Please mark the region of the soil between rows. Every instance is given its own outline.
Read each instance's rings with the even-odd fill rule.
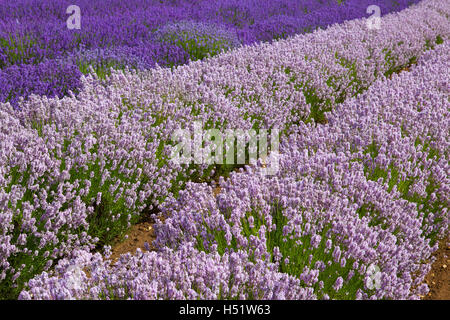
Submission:
[[[445,238],[439,242],[439,249],[432,255],[436,257],[436,260],[433,264],[431,270],[425,279],[430,289],[429,293],[422,300],[450,300],[450,276],[449,272],[450,260],[450,237]]]

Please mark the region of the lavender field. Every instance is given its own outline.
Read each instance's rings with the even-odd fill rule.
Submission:
[[[261,300],[372,299],[422,299],[431,291],[426,280],[441,242],[448,245],[450,192],[450,3],[446,0],[407,1],[403,0],[110,0],[0,0],[0,299],[220,299]],[[131,227],[150,220],[155,240],[112,260],[113,248],[125,240]]]

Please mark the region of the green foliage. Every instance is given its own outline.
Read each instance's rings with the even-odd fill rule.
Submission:
[[[272,217],[277,229],[265,232],[267,250],[271,253],[270,261],[275,262],[274,251],[277,247],[282,255],[281,261],[279,261],[279,271],[293,276],[299,278],[302,273],[307,269],[304,268],[314,269],[316,262],[321,261],[326,263],[331,260],[331,264],[327,265],[324,271],[320,272],[318,280],[313,286],[315,292],[319,299],[323,298],[325,293],[332,299],[355,299],[357,291],[364,288],[364,276],[357,272],[348,280],[349,273],[352,268],[355,261],[351,259],[347,260],[344,266],[334,261],[332,256],[333,250],[326,250],[326,240],[331,228],[331,224],[325,224],[322,229],[320,243],[316,249],[310,245],[311,235],[305,235],[299,238],[295,236],[294,231],[283,236],[283,230],[288,221],[280,205],[276,201],[272,207]],[[196,249],[203,251],[210,252],[210,246],[217,243],[217,252],[222,255],[226,252],[239,250],[236,238],[233,236],[229,245],[225,238],[225,231],[218,229],[211,229],[204,222],[203,226],[206,231],[206,236],[197,236]],[[247,213],[246,217],[241,219],[241,233],[245,238],[249,240],[251,236],[259,238],[260,227],[268,223],[258,213],[256,209]],[[344,283],[341,289],[337,293],[333,287],[339,275],[344,279]],[[339,243],[339,238],[335,235],[331,235],[332,243]],[[253,225],[251,228],[249,222],[248,217],[253,217]],[[324,287],[320,289],[319,282],[323,281]],[[365,213],[372,214],[372,211],[366,209]],[[302,281],[300,282],[305,287],[309,285]],[[340,244],[340,250],[345,250],[344,246]],[[252,249],[248,248],[249,252],[252,257]],[[225,211],[223,215],[228,215]]]
[[[36,44],[36,40],[30,35],[19,36],[17,35],[9,35],[9,38],[0,38],[0,46],[3,50],[6,55],[6,63],[1,61],[0,62],[0,69],[4,69],[7,65],[11,65],[25,63],[34,58],[38,58],[32,49]],[[39,59],[34,63],[38,63],[41,61]]]

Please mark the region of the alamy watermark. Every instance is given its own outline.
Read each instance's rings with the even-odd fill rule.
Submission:
[[[69,276],[67,279],[66,287],[71,290],[81,290],[82,280],[83,280],[82,273],[83,272],[79,265],[70,265],[65,272],[69,274]]]
[[[270,153],[268,142],[268,130],[260,129],[257,134],[256,130],[228,129],[223,133],[217,129],[211,129],[203,130],[201,122],[197,121],[194,124],[194,131],[192,136],[190,129],[178,129],[172,135],[172,141],[178,144],[173,147],[171,155],[171,161],[180,164],[204,164],[208,165],[215,164],[252,164],[256,163],[258,159],[262,162],[262,174],[267,175],[273,175],[277,173],[279,168],[279,129],[271,129],[270,136]]]
[[[371,14],[371,16],[367,19],[366,23],[369,30],[379,30],[381,27],[381,10],[379,6],[375,5],[371,5],[367,7],[366,12],[367,14]]]
[[[67,28],[70,30],[77,29],[81,29],[81,10],[79,6],[75,5],[70,5],[66,10],[66,14],[70,14],[66,22]]]
[[[380,289],[381,287],[381,275],[380,268],[376,265],[372,264],[367,268],[366,275],[367,273],[366,284],[367,288],[372,290],[373,289]]]

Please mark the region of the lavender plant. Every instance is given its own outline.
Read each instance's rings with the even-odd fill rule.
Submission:
[[[105,104],[104,98],[109,93],[103,86],[97,85],[90,93],[84,92],[77,98],[41,101],[37,96],[30,97],[30,101],[19,111],[14,111],[9,104],[8,112],[2,111],[2,141],[6,149],[2,148],[2,218],[2,291],[2,296],[14,295],[17,289],[34,274],[50,268],[54,259],[63,257],[79,246],[86,245],[90,248],[108,243],[121,234],[136,220],[139,213],[163,200],[166,196],[176,173],[175,168],[169,162],[163,167],[158,163],[164,159],[165,150],[161,150],[159,132],[166,136],[170,130],[170,126],[155,123],[148,115],[144,114],[139,118],[124,105],[111,102]],[[91,94],[97,94],[99,99],[92,99]],[[85,90],[90,86],[85,82]]]
[[[159,253],[137,251],[136,255],[124,255],[114,266],[104,262],[100,254],[92,254],[85,251],[78,252],[75,258],[61,260],[56,268],[58,274],[54,276],[44,273],[39,277],[30,281],[31,290],[20,294],[19,299],[146,299],[279,299],[305,299],[315,297],[310,290],[301,288],[296,279],[276,271],[274,267],[262,261],[255,262],[251,261],[245,251],[221,256],[217,254],[205,254],[194,249],[191,244],[185,244],[179,251],[174,251],[167,248]],[[72,273],[68,267],[74,265],[89,271],[89,276],[82,270],[78,289],[73,287],[70,281]]]
[[[78,93],[81,88],[81,83],[80,78],[81,74],[76,65],[65,61],[52,60],[48,60],[35,65],[26,64],[12,65],[0,71],[0,101],[6,102],[10,102],[14,107],[18,107],[20,99],[28,99],[30,95],[34,94],[39,95],[44,95],[48,97],[57,97],[61,98],[71,93]]]
[[[233,30],[227,30],[214,25],[189,21],[181,21],[181,22],[166,24],[155,32],[155,37],[163,43],[175,45],[184,49],[189,55],[191,60],[195,60],[202,59],[208,56],[213,56],[224,51],[229,50],[233,48],[238,47],[240,43],[236,35],[233,34]]]
[[[446,45],[426,54],[413,72],[378,81],[369,92],[345,103],[329,115],[329,124],[317,127],[307,123],[301,126],[282,143],[281,170],[275,178],[261,175],[258,168],[247,168],[245,172],[233,173],[227,181],[221,180],[221,192],[215,196],[210,185],[190,183],[177,199],[168,199],[162,206],[166,221],[156,224],[158,252],[124,256],[114,267],[96,257],[95,262],[77,263],[89,267],[95,276],[83,278],[85,287],[77,292],[67,286],[70,275],[66,267],[74,261],[64,260],[55,275],[43,274],[29,282],[30,290],[20,293],[23,299],[106,298],[134,298],[138,299],[231,298],[374,299],[417,299],[429,290],[422,280],[430,269],[431,255],[438,245],[432,243],[424,225],[432,224],[444,234],[448,231],[448,202],[437,208],[447,222],[432,221],[423,214],[422,207],[385,182],[374,178],[365,159],[370,159],[373,140],[385,139],[376,156],[378,164],[389,165],[382,150],[389,148],[393,160],[402,150],[408,158],[422,160],[417,154],[414,132],[421,132],[425,140],[442,139],[435,158],[426,159],[422,176],[445,171],[446,162],[439,161],[439,157],[448,157],[439,125],[435,128],[425,120],[423,127],[407,126],[418,121],[404,112],[417,113],[415,101],[428,101],[415,94],[414,84],[420,86],[420,77],[424,77],[423,94],[436,97],[426,110],[438,107],[437,113],[448,108],[448,94],[445,86],[447,75],[433,71],[448,63]],[[220,268],[227,268],[229,257],[243,256],[247,261],[237,260],[240,269],[231,271],[241,282],[215,279],[210,283],[211,274],[202,267],[177,268],[176,258],[187,253],[199,266],[206,257],[218,259]],[[397,98],[410,102],[388,109],[393,95],[385,88],[398,88]],[[406,163],[398,169],[399,185],[407,181],[411,166]],[[441,177],[438,195],[438,203],[448,188],[448,179]],[[159,285],[153,274],[164,275],[171,274],[169,285]],[[364,104],[357,101],[366,99],[376,92],[381,96],[363,109]],[[253,282],[254,276],[261,277],[268,272],[284,276]],[[378,282],[373,284],[370,270],[375,264],[379,269]],[[228,279],[228,269],[213,273]],[[190,258],[184,258],[182,266],[191,266]],[[417,174],[419,166],[411,169]]]
[[[129,46],[101,49],[89,49],[91,50],[82,49],[72,54],[68,59],[77,65],[80,71],[86,75],[90,72],[92,68],[98,77],[105,79],[107,75],[111,75],[111,69],[119,70],[123,70],[127,68],[138,70],[145,70],[153,68],[157,65],[162,66],[173,66],[185,63],[189,60],[189,55],[180,46],[156,45],[152,43],[145,43],[138,46],[129,47]]]
[[[448,6],[439,0],[425,0],[418,5],[382,18],[382,30],[370,32],[362,19],[273,43],[242,47],[215,57],[170,69],[157,67],[144,72],[135,70],[111,71],[105,87],[92,75],[81,78],[83,88],[78,95],[55,99],[31,95],[28,101],[19,102],[20,110],[15,112],[9,103],[1,104],[0,175],[2,295],[15,297],[27,283],[33,294],[22,292],[22,298],[115,298],[193,297],[206,298],[417,298],[428,289],[420,284],[430,265],[424,262],[436,248],[434,241],[447,232],[448,222],[448,158],[447,118],[438,115],[448,112],[447,77],[435,71],[447,67]],[[280,129],[286,137],[282,147],[281,170],[275,178],[261,177],[256,170],[231,175],[216,199],[208,186],[190,183],[193,170],[211,176],[208,166],[182,167],[169,161],[170,134],[178,128],[191,128],[194,121],[200,121],[204,128],[235,129]],[[134,261],[130,268],[122,261],[115,270],[98,260],[99,275],[80,291],[69,291],[71,272],[61,269],[49,274],[59,258],[65,267],[77,247],[88,250],[108,243],[127,228],[140,214],[157,206],[171,213],[166,224],[157,227],[160,252],[125,258]],[[232,256],[237,259],[219,282],[236,272],[234,265],[244,269],[237,286],[218,288],[210,281],[203,289],[184,271],[165,288],[153,277],[145,278],[155,261],[161,261],[160,268],[202,259],[219,267]],[[379,264],[381,276],[380,287],[367,286],[367,269]],[[417,71],[397,77],[395,71],[410,64],[412,59],[420,62]],[[146,281],[133,283],[128,274],[133,268]],[[199,271],[195,276],[206,281],[210,273]],[[117,278],[102,282],[106,274],[118,274]],[[184,249],[189,258],[177,259]],[[319,127],[312,119],[320,121],[327,120]],[[186,283],[176,290],[177,283]]]
[[[330,167],[342,166],[340,172],[333,173],[332,183],[322,175],[323,181],[318,182],[319,176],[304,176],[298,180],[292,177],[271,179],[263,178],[256,172],[233,175],[231,179],[221,185],[222,190],[215,200],[210,188],[199,185],[191,185],[175,204],[170,204],[166,209],[172,211],[166,222],[157,226],[157,246],[177,247],[187,242],[193,242],[199,250],[224,254],[241,250],[246,251],[256,261],[262,260],[276,263],[280,272],[286,273],[299,279],[302,287],[312,289],[318,298],[332,299],[389,298],[400,299],[413,298],[427,290],[425,286],[420,286],[418,291],[411,289],[420,284],[429,266],[423,265],[423,260],[430,255],[431,250],[424,238],[418,237],[420,230],[410,204],[406,201],[394,200],[381,186],[366,180],[361,172],[361,167],[353,171],[345,160],[334,155],[317,154],[308,161],[300,162],[304,165],[332,160]],[[371,275],[366,273],[368,267],[375,264],[380,268],[380,286],[376,287],[367,282]],[[337,181],[342,174],[353,180],[351,185],[339,185]],[[406,227],[391,218],[398,215],[413,222]],[[351,192],[352,198],[336,190],[344,188]],[[411,277],[411,270],[417,271],[418,277]],[[366,190],[378,190],[370,195]],[[412,252],[410,246],[415,248]]]

